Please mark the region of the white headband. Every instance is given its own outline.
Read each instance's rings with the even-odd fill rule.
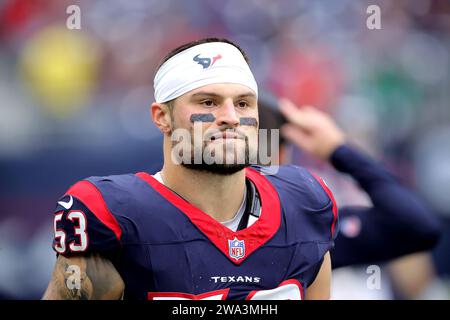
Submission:
[[[224,83],[232,83],[245,85],[252,90],[258,95],[257,83],[248,65],[240,51],[234,46],[230,44],[222,42],[212,42],[198,45],[185,50],[172,57],[161,66],[157,72],[154,79],[154,94],[156,102],[163,103],[176,98],[192,90],[209,84]]]

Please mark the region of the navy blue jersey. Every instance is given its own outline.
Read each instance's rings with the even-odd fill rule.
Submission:
[[[333,247],[337,218],[337,210],[332,194],[320,178],[313,176],[305,169],[295,166],[281,166],[276,174],[264,175],[266,168],[256,167],[246,168],[246,176],[255,186],[261,200],[261,217],[250,226],[235,233],[170,190],[147,173],[88,178],[73,185],[59,201],[55,213],[55,239],[53,245],[56,252],[68,256],[73,254],[97,252],[111,259],[125,283],[124,299],[302,299],[308,286],[314,281],[326,252]]]

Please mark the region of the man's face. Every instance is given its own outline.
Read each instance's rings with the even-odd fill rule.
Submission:
[[[253,91],[247,87],[239,84],[228,84],[211,84],[191,91],[175,99],[172,115],[172,150],[177,149],[177,153],[183,156],[182,165],[189,168],[222,174],[232,174],[256,162],[257,147],[258,119],[257,99]],[[179,139],[178,131],[190,132],[190,138]]]

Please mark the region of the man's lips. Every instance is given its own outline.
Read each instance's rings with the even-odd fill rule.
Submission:
[[[244,136],[239,134],[235,132],[231,132],[227,131],[225,132],[217,133],[211,136],[210,140],[212,141],[217,140],[221,140],[221,139],[225,140],[232,139],[244,139]]]

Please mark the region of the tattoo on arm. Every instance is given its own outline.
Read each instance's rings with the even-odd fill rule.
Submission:
[[[124,288],[124,284],[122,279],[110,260],[104,258],[97,254],[92,254],[88,255],[81,255],[68,258],[61,255],[58,257],[50,283],[44,295],[43,299],[58,300],[86,300],[109,299],[121,299]]]

